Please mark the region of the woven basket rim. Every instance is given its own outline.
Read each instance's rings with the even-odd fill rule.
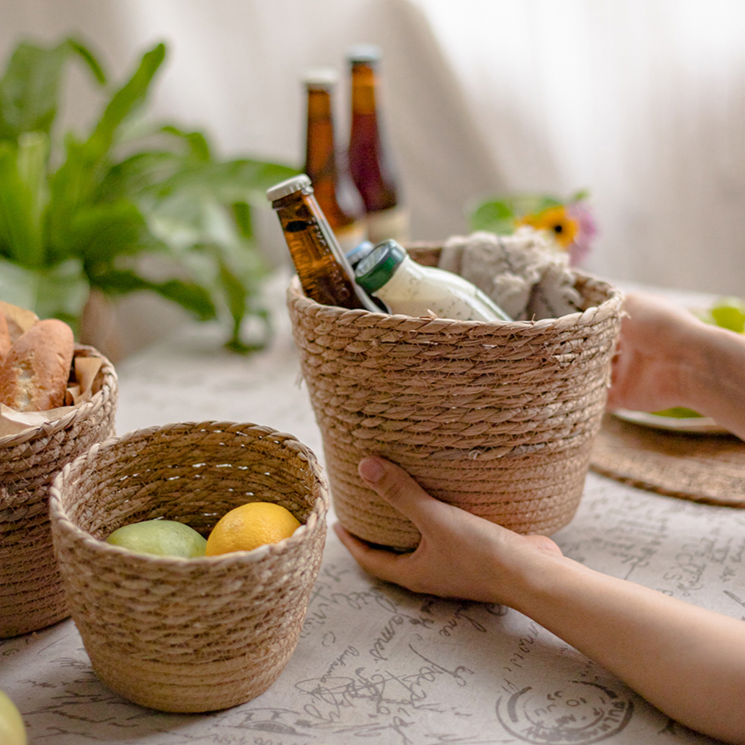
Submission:
[[[0,448],[11,447],[22,444],[39,437],[47,437],[67,428],[78,419],[89,417],[101,408],[111,395],[117,384],[118,378],[113,364],[101,353],[93,347],[79,344],[75,344],[75,353],[81,353],[85,356],[102,358],[103,362],[102,368],[103,378],[100,390],[95,393],[90,400],[78,405],[58,419],[33,427],[27,428],[18,433],[7,435],[0,437]]]
[[[92,446],[89,451],[64,466],[56,476],[50,488],[49,503],[50,520],[64,526],[66,533],[102,555],[119,555],[136,565],[148,566],[152,565],[171,566],[188,564],[201,566],[257,563],[267,557],[285,553],[300,543],[324,521],[330,507],[329,493],[321,468],[313,451],[293,435],[279,431],[269,426],[243,422],[207,420],[203,421],[177,422],[137,429],[108,439]],[[266,435],[295,443],[300,447],[295,449],[297,457],[306,460],[314,474],[318,488],[316,498],[305,522],[291,536],[276,543],[257,547],[251,551],[236,551],[220,555],[189,558],[140,554],[107,543],[97,539],[70,520],[63,505],[61,492],[64,482],[79,469],[83,469],[93,462],[99,452],[118,448],[137,438],[144,438],[160,431],[178,428],[186,430],[195,430],[201,428],[228,429],[238,425],[244,430],[249,428]]]
[[[430,321],[432,330],[448,328],[454,331],[461,327],[465,330],[476,328],[510,330],[517,332],[523,330],[539,330],[547,328],[582,325],[595,319],[598,312],[603,313],[616,313],[623,306],[624,294],[618,287],[595,275],[572,269],[575,279],[593,283],[607,292],[607,298],[598,305],[591,306],[582,311],[577,311],[555,318],[509,321],[498,320],[490,321],[463,321],[433,317]],[[307,297],[302,290],[298,276],[294,275],[291,279],[287,289],[287,301],[297,303],[302,310],[317,308],[319,313],[332,318],[336,318],[353,313],[353,317],[368,316],[372,318],[391,319],[410,318],[410,316],[371,311],[364,309],[346,309],[342,307],[323,305]]]

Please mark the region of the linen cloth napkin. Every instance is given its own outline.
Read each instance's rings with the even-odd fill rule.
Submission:
[[[557,317],[582,310],[581,296],[574,285],[575,276],[569,265],[569,254],[557,250],[549,238],[531,228],[521,228],[512,235],[505,236],[479,231],[465,237],[453,236],[445,243],[439,259],[439,267],[460,275],[474,284],[491,298],[514,320],[537,320]]]

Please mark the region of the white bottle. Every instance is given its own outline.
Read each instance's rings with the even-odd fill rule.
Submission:
[[[420,317],[434,313],[437,317],[454,320],[511,321],[510,317],[484,293],[473,284],[458,275],[442,269],[420,265],[411,259],[404,248],[392,239],[380,243],[355,267],[355,280],[368,293],[382,300],[392,313]]]

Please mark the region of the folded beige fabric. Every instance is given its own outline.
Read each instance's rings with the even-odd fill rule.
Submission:
[[[581,310],[581,297],[574,286],[575,276],[569,265],[568,254],[558,251],[543,234],[530,228],[522,228],[511,236],[501,236],[486,232],[476,232],[466,237],[456,236],[449,239],[444,246],[439,261],[439,267],[460,275],[474,284],[487,294],[508,314],[515,320],[537,320],[557,317]]]

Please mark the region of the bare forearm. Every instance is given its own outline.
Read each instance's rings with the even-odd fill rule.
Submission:
[[[650,296],[631,293],[626,298],[627,315],[623,320],[618,353],[614,359],[612,384],[608,397],[609,409],[624,408],[653,412],[677,406],[687,407],[713,418],[728,430],[745,440],[745,336],[704,323],[688,312]]]
[[[614,673],[645,698],[673,718],[701,732],[734,743],[745,743],[745,623],[695,607],[639,585],[600,574],[560,555],[543,555],[523,578],[514,606]]]
[[[364,569],[385,580],[394,582],[417,592],[504,604],[519,610],[607,668],[668,715],[701,732],[732,743],[745,743],[745,623],[681,602],[647,588],[601,574],[563,556],[555,543],[545,536],[522,536],[448,504],[433,499],[403,470],[380,458],[365,458],[360,465],[360,475],[377,493],[414,522],[422,534],[422,542],[412,554],[395,554],[369,546],[336,525],[338,535]]]
[[[712,417],[724,427],[745,440],[745,337],[721,329],[706,327],[706,333],[700,333],[700,343],[691,349],[686,378],[687,391],[691,407],[708,416]]]

